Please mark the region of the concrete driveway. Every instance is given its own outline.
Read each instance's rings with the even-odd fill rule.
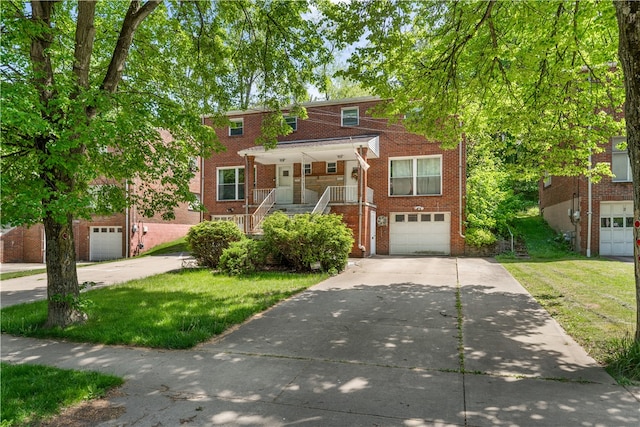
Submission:
[[[582,350],[502,267],[491,259],[449,258],[376,258],[359,260],[346,271],[286,301],[219,338],[186,352],[86,345],[2,336],[2,361],[40,363],[112,373],[126,378],[122,396],[113,397],[110,402],[127,410],[119,418],[102,423],[106,426],[165,426],[182,425],[213,426],[501,426],[628,426],[640,424],[640,397],[616,383]]]

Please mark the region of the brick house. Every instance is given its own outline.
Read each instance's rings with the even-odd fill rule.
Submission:
[[[160,216],[147,218],[140,214],[135,206],[121,213],[109,216],[95,216],[90,220],[74,220],[73,225],[77,260],[86,261],[99,261],[133,256],[141,254],[159,244],[172,241],[184,236],[192,225],[202,221],[202,212],[193,209],[187,204],[181,204],[175,211],[175,219],[170,221],[163,220]],[[3,229],[0,239],[0,262],[27,262],[40,263],[45,262],[45,240],[44,225],[38,224],[31,227],[11,227]],[[190,183],[190,190],[200,198],[201,190],[200,174],[197,173]],[[129,191],[135,191],[136,187],[135,182],[129,182]],[[166,141],[170,136],[168,132],[162,130],[161,135]],[[199,158],[195,163],[201,167]]]
[[[633,185],[628,151],[619,149],[618,145],[625,141],[625,137],[613,137],[603,147],[605,151],[592,155],[592,163],[605,162],[610,163],[614,177],[604,177],[599,183],[592,183],[585,176],[569,177],[550,176],[541,181],[539,187],[541,211],[545,219],[554,229],[570,238],[576,251],[586,255],[621,256],[633,256]]]
[[[206,209],[206,219],[232,219],[247,233],[259,232],[261,219],[276,209],[292,214],[315,211],[341,214],[353,233],[355,242],[350,255],[359,257],[380,254],[402,255],[420,254],[460,255],[465,252],[462,226],[466,185],[464,147],[457,150],[444,150],[420,136],[407,132],[401,124],[390,124],[387,119],[373,118],[369,111],[381,101],[373,96],[346,100],[304,103],[309,118],[302,120],[283,114],[294,132],[278,139],[277,148],[267,150],[255,144],[265,112],[256,110],[228,112],[230,126],[215,129],[226,150],[204,161],[203,178],[204,193],[202,201]]]

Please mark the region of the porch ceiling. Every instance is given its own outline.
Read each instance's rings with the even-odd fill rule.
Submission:
[[[281,142],[274,149],[266,149],[262,146],[253,147],[239,151],[238,154],[242,156],[254,156],[257,163],[264,164],[288,164],[306,162],[331,162],[341,160],[356,160],[356,150],[360,147],[368,148],[367,153],[367,158],[378,158],[378,136],[367,135],[342,138],[334,138],[314,140],[304,140]]]

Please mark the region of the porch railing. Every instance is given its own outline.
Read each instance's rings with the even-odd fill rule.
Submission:
[[[330,190],[330,198],[329,203],[338,203],[357,202],[358,198],[358,189],[357,185],[349,185],[347,186],[331,186],[327,188]]]
[[[255,204],[261,203],[265,200],[274,189],[272,188],[268,188],[264,189],[254,189],[253,192],[253,203],[257,203]]]
[[[252,220],[251,227],[246,230],[254,231],[259,230],[261,224],[263,220],[269,211],[275,203],[276,199],[276,189],[274,188],[267,194],[262,202],[251,216]]]
[[[235,223],[242,232],[246,231],[245,225],[247,225],[250,220],[251,215],[239,214],[233,215],[211,215],[211,221],[230,221]]]

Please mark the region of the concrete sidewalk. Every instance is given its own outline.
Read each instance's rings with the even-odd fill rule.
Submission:
[[[138,257],[110,262],[97,263],[83,266],[77,269],[79,283],[94,282],[92,289],[175,270],[180,269],[184,260],[191,257],[187,254],[178,254]],[[47,293],[47,278],[46,273],[0,281],[0,308],[12,305],[46,299]],[[2,271],[24,271],[19,269],[45,268],[45,264],[2,264]]]
[[[223,337],[188,351],[174,351],[90,345],[2,336],[2,360],[14,363],[38,363],[67,368],[96,370],[126,377],[122,396],[112,397],[110,402],[127,410],[117,419],[104,422],[103,426],[160,426],[187,425],[210,426],[503,426],[636,426],[640,424],[640,397],[620,386],[586,354],[500,265],[489,259],[419,258],[379,258],[358,260],[357,265],[284,302]],[[458,301],[461,306],[462,322],[458,322]]]

